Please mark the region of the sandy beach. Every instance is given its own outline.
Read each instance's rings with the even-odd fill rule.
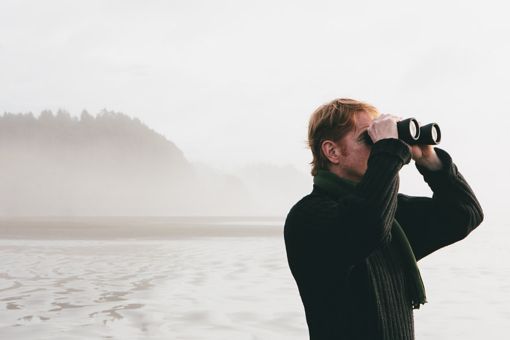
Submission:
[[[287,265],[283,237],[283,221],[273,218],[262,219],[208,218],[89,218],[67,219],[59,218],[3,220],[0,225],[0,338],[5,339],[248,339],[308,339],[305,317],[297,289]],[[481,339],[490,331],[493,339],[504,339],[504,332],[509,332],[510,265],[491,261],[492,257],[508,258],[509,253],[502,238],[498,242],[493,234],[476,233],[461,245],[440,251],[419,262],[430,302],[414,313],[417,339]]]
[[[184,216],[182,217],[44,217],[0,218],[0,237],[4,239],[78,239],[82,240],[93,239],[100,239],[109,240],[134,238],[139,239],[174,239],[212,237],[228,237],[283,236],[283,218],[273,217],[190,217]]]

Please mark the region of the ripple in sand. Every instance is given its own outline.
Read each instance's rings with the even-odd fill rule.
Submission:
[[[7,301],[18,300],[31,296],[27,294],[24,295],[16,296],[14,296],[1,299],[0,300],[1,301]]]
[[[88,305],[74,305],[70,303],[60,303],[54,302],[51,304],[59,307],[49,310],[49,312],[60,311],[64,309],[80,308],[90,306]]]
[[[36,321],[46,321],[50,319],[49,317],[37,316],[29,315],[27,316],[26,316],[18,318],[19,321],[29,321],[27,322]],[[22,326],[19,324],[15,325],[18,326]]]
[[[13,302],[10,302],[6,304],[6,309],[10,310],[21,309],[21,306]]]
[[[20,287],[22,287],[22,285],[19,281],[15,281],[15,282],[10,285],[10,286],[6,288],[0,289],[0,292],[8,291],[9,290],[16,289]]]
[[[108,318],[103,320],[104,325],[105,324],[109,321],[119,320],[124,318],[119,312],[119,311],[126,310],[131,310],[143,308],[144,304],[139,304],[133,303],[135,304],[131,304],[115,306],[113,308],[105,310],[98,312],[91,313],[89,314],[89,318],[93,318],[95,316],[99,314],[105,315]]]
[[[105,302],[111,302],[124,301],[128,299],[124,297],[129,294],[129,292],[113,291],[112,292],[108,292],[102,293],[99,299],[94,300],[94,302],[100,303]]]
[[[55,294],[67,295],[73,293],[81,292],[85,290],[81,289],[69,288],[67,288],[63,291],[55,292]]]
[[[154,285],[152,282],[153,281],[152,277],[151,279],[146,279],[130,283],[130,284],[135,287],[131,289],[131,291],[135,291],[146,290],[151,288],[155,286]]]

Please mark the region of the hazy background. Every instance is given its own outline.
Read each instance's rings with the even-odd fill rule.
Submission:
[[[255,205],[246,211],[241,203],[230,210],[210,209],[218,214],[284,215],[292,203],[312,189],[309,172],[310,152],[306,147],[306,131],[309,115],[319,105],[336,97],[350,97],[371,102],[383,112],[416,117],[423,123],[436,121],[443,130],[442,147],[449,151],[478,194],[486,211],[487,220],[502,218],[508,182],[502,177],[509,171],[509,159],[505,151],[509,101],[507,85],[510,79],[510,60],[508,5],[500,1],[437,1],[419,2],[397,1],[318,2],[172,1],[16,1],[0,2],[0,112],[40,114],[42,110],[64,110],[77,118],[85,108],[93,117],[103,110],[113,110],[138,119],[174,144],[184,158],[203,174],[225,175],[238,184],[237,192]],[[429,194],[412,165],[402,172],[401,191],[413,194]],[[291,175],[294,184],[279,185],[286,173]],[[23,171],[38,173],[37,164],[26,164]],[[140,209],[139,214],[162,214],[164,207],[156,211]],[[272,194],[278,196],[273,205],[266,204]],[[67,207],[66,214],[81,213]],[[3,209],[3,214],[20,213]],[[267,186],[250,183],[252,179]]]

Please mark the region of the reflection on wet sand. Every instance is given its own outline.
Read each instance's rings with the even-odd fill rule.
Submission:
[[[297,288],[288,267],[282,233],[265,229],[254,233],[243,230],[243,236],[222,235],[216,230],[208,230],[205,237],[200,232],[189,230],[173,239],[173,232],[159,231],[166,236],[161,239],[136,239],[95,237],[93,232],[75,230],[71,235],[85,235],[84,239],[22,237],[25,229],[14,239],[0,239],[0,339],[112,339],[247,340],[306,340],[308,335],[304,312]],[[423,340],[440,339],[480,340],[488,329],[497,330],[502,334],[509,318],[508,306],[510,266],[489,260],[510,256],[505,237],[478,239],[476,233],[460,247],[453,247],[420,261],[430,303],[415,313],[416,337]]]
[[[210,228],[203,237],[199,231],[210,226],[201,225],[194,238],[179,234],[176,239],[171,239],[172,232],[162,239],[105,239],[104,234],[96,239],[91,231],[76,231],[72,232],[89,236],[82,240],[68,239],[0,239],[0,255],[5,261],[0,262],[0,301],[5,307],[0,313],[0,333],[8,338],[29,339],[36,333],[44,338],[89,339],[93,338],[146,339],[251,339],[253,334],[259,334],[260,338],[272,339],[278,329],[292,325],[279,339],[304,339],[307,333],[296,288],[288,275],[282,237],[273,237],[280,232],[268,230],[266,226],[252,235],[245,230],[245,235],[233,237]],[[186,235],[195,235],[190,231],[186,231]],[[279,326],[270,320],[278,320]]]

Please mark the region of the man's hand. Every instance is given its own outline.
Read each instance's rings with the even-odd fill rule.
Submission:
[[[382,114],[373,120],[371,125],[368,127],[367,132],[374,143],[381,139],[390,138],[398,138],[397,122],[403,119],[399,117],[388,114]],[[417,164],[433,171],[441,169],[443,165],[436,153],[432,145],[413,145],[409,146],[412,158]]]
[[[401,119],[397,117],[387,114],[382,114],[374,119],[369,127],[368,126],[367,132],[371,139],[374,144],[379,140],[389,138],[393,138],[398,139],[398,132],[396,123]]]
[[[443,166],[441,161],[437,155],[432,145],[411,145],[411,154],[412,158],[417,164],[426,168],[432,171],[440,170]]]

